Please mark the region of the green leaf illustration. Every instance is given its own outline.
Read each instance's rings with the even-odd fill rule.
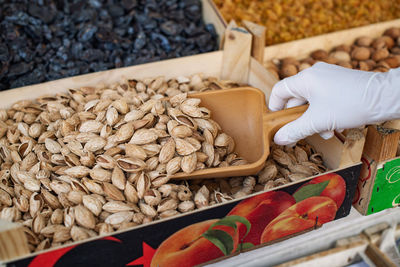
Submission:
[[[250,248],[254,247],[254,244],[249,242],[245,242],[247,243],[241,243],[239,244],[237,249],[236,252],[239,252],[245,250],[252,249]]]
[[[224,231],[220,230],[215,230],[211,229],[202,234],[203,238],[204,237],[214,244],[216,246],[222,251],[224,255],[229,255],[232,251],[234,247],[234,243],[233,239],[229,234]]]
[[[245,233],[244,238],[250,231],[251,227],[251,223],[245,218],[241,216],[235,215],[229,215],[231,216],[227,216],[221,219],[215,223],[211,225],[209,229],[211,229],[216,226],[218,225],[222,225],[234,228],[236,232],[237,228],[237,222],[241,223],[245,225],[247,230],[246,231],[246,235]]]
[[[230,215],[232,216],[228,216],[224,218],[229,218],[239,222],[245,225],[247,230],[246,229],[246,234],[242,237],[245,238],[250,231],[251,227],[251,223],[245,218],[241,216],[235,215]]]
[[[310,184],[303,187],[300,190],[293,194],[294,199],[295,197],[296,203],[313,196],[319,196],[329,183],[329,181],[330,180],[315,184]]]
[[[218,221],[211,225],[209,229],[213,229],[215,226],[219,226],[219,225],[223,226],[232,227],[235,231],[237,230],[237,226],[235,222],[231,220],[226,220],[226,217]]]

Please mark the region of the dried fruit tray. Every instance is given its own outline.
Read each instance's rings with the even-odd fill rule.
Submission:
[[[280,59],[287,57],[293,57],[297,59],[302,59],[308,57],[310,53],[316,50],[321,49],[328,51],[339,45],[351,45],[358,37],[367,36],[374,38],[381,36],[384,31],[391,27],[399,27],[400,23],[400,19],[389,21],[349,29],[321,35],[285,43],[265,47],[264,54],[264,61],[266,62],[275,58]]]
[[[347,216],[350,211],[351,203],[361,166],[360,160],[350,156],[353,148],[358,148],[352,140],[335,137],[327,141],[322,140],[319,136],[313,136],[306,140],[322,154],[327,167],[332,170],[324,174],[309,177],[274,188],[197,210],[132,227],[109,234],[102,235],[29,254],[28,242],[21,225],[0,219],[0,258],[6,266],[44,266],[81,264],[106,266],[121,265],[172,266],[191,266],[221,259],[235,255],[243,251],[270,244],[315,229],[327,222]],[[1,92],[0,108],[7,108],[17,101],[27,99],[33,99],[45,94],[53,94],[65,92],[69,89],[90,86],[96,87],[100,84],[111,84],[126,79],[164,76],[168,79],[173,77],[188,76],[199,73],[209,76],[220,77],[223,61],[223,51],[211,53],[89,74]],[[262,90],[268,96],[275,81],[270,76],[263,66],[251,58],[247,84]]]

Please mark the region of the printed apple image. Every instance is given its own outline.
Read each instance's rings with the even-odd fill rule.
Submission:
[[[325,188],[320,194],[320,196],[324,196],[329,197],[334,200],[339,209],[343,202],[346,195],[346,183],[344,179],[339,175],[335,173],[329,173],[315,178],[301,186],[300,188],[296,190],[296,192],[300,190],[302,188],[308,185],[313,184],[318,184],[327,181],[329,181]]]
[[[224,225],[224,219],[220,220],[217,219],[205,221],[190,225],[176,232],[167,239],[163,241],[157,250],[152,260],[151,265],[153,267],[170,267],[177,266],[181,267],[198,265],[223,256],[228,255],[236,251],[239,241],[239,236],[236,228]],[[236,226],[235,222],[231,222],[230,224]]]
[[[230,211],[228,215],[238,215],[246,218],[251,223],[251,228],[246,237],[246,227],[243,223],[238,226],[239,231],[239,240],[243,243],[251,243],[254,245],[260,244],[260,238],[263,231],[268,224],[275,218],[285,210],[296,203],[294,197],[287,193],[282,191],[271,191],[243,200]]]
[[[261,236],[260,243],[264,243],[281,238],[321,225],[334,219],[337,211],[337,205],[331,198],[322,196],[313,196],[305,199],[297,203],[281,213],[280,215],[270,222],[264,230]]]

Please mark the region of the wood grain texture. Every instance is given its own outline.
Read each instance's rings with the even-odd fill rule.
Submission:
[[[360,176],[358,180],[357,189],[353,201],[353,205],[357,210],[359,212],[363,215],[367,215],[369,205],[375,181],[377,170],[380,162],[373,161],[369,156],[364,155],[363,158],[364,158],[360,173]]]
[[[246,20],[242,21],[242,22],[244,26],[252,35],[252,47],[251,56],[255,58],[258,61],[262,63],[264,58],[264,53],[265,39],[266,29],[264,26],[256,24]]]
[[[368,129],[366,140],[363,152],[363,154],[378,162],[384,161],[396,157],[397,147],[400,136],[400,131],[395,129],[380,127],[382,126],[370,125]]]
[[[222,50],[223,50],[225,42],[225,33],[227,30],[231,30],[233,28],[238,27],[237,22],[236,24],[235,20],[231,20],[228,25],[227,23],[225,29],[223,36],[222,34],[222,37],[220,43],[219,49]]]
[[[262,64],[253,58],[251,58],[250,61],[250,70],[248,82],[254,87],[255,87],[263,91],[265,95],[266,99],[266,107],[268,104],[269,100],[272,90],[273,87],[278,80],[277,78],[264,68]]]
[[[247,83],[248,79],[250,65],[251,49],[252,38],[251,34],[244,29],[235,27],[231,29],[227,29],[225,33],[225,37],[223,59],[221,74],[221,78],[227,80],[235,80],[240,83]]]
[[[29,254],[29,251],[27,239],[23,231],[21,226],[19,224],[13,223],[0,219],[0,260],[4,261],[10,259],[17,257],[23,256]]]
[[[396,267],[396,265],[374,244],[370,243],[368,247],[366,249],[365,253],[372,261],[376,266],[383,267]]]
[[[360,162],[365,141],[366,130],[353,129],[345,135],[340,133],[336,133],[333,137],[327,140],[320,137],[320,135],[316,134],[305,139],[310,143],[310,144],[317,148],[318,152],[321,152],[323,157],[324,162],[328,168],[333,169],[342,168],[350,166]]]
[[[345,135],[342,154],[340,160],[339,168],[345,167],[353,164],[360,161],[365,143],[366,141],[366,136],[367,130],[365,129],[361,130],[357,129],[353,129],[352,132],[347,132],[347,135]]]

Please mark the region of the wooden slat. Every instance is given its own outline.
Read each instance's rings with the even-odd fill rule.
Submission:
[[[323,139],[318,133],[314,135],[306,138],[306,141],[317,149],[318,152],[322,153],[323,160],[325,165],[330,169],[338,169],[341,163],[341,159],[344,145],[342,141],[335,136],[327,140]]]
[[[371,243],[370,243],[365,252],[365,253],[373,262],[375,264],[380,267],[396,267],[396,265],[375,245]]]
[[[225,39],[224,46],[222,67],[221,74],[221,78],[227,80],[234,80],[240,83],[247,83],[249,74],[250,62],[250,57],[252,37],[250,33],[243,28],[236,27],[231,29],[227,29],[225,33]]]
[[[220,47],[219,47],[221,51],[224,47],[225,41],[225,33],[227,30],[231,30],[233,28],[238,27],[238,26],[235,21],[236,20],[231,20],[227,25],[226,27],[220,43]]]
[[[252,48],[251,55],[258,61],[262,63],[264,58],[264,53],[265,39],[266,29],[264,26],[256,24],[246,20],[242,22],[244,26],[252,35]]]
[[[203,19],[206,24],[210,23],[214,25],[215,29],[219,39],[218,42],[221,42],[226,28],[226,24],[220,13],[212,0],[202,0],[201,3],[202,3]]]
[[[265,95],[266,99],[266,104],[268,105],[269,98],[272,91],[272,89],[275,83],[278,82],[278,79],[265,69],[262,64],[253,58],[251,58],[250,61],[250,68],[249,79],[248,81],[252,86],[257,88],[263,91]]]
[[[394,129],[381,127],[381,126],[372,125],[368,127],[368,130],[365,144],[363,154],[378,162],[384,161],[396,157],[397,147],[400,136],[400,131]]]
[[[367,238],[368,238],[369,242],[373,244],[377,244],[380,240],[381,242],[382,232],[385,230],[391,227],[390,226],[387,222],[383,222],[376,225],[374,225],[363,230],[362,234]]]
[[[353,205],[362,215],[367,215],[369,205],[375,181],[378,165],[379,167],[379,162],[373,160],[364,154],[363,159],[364,157],[363,164],[361,170],[359,179],[358,181],[356,193],[353,200]]]
[[[367,130],[365,129],[362,130],[358,129],[351,129],[353,130],[347,132],[345,136],[342,153],[340,160],[339,168],[340,168],[351,165],[361,160],[361,158],[364,146],[366,140],[366,136]]]
[[[21,225],[3,220],[0,219],[0,260],[4,261],[10,259],[17,257],[22,256],[29,254],[29,251],[27,239],[22,229]]]

